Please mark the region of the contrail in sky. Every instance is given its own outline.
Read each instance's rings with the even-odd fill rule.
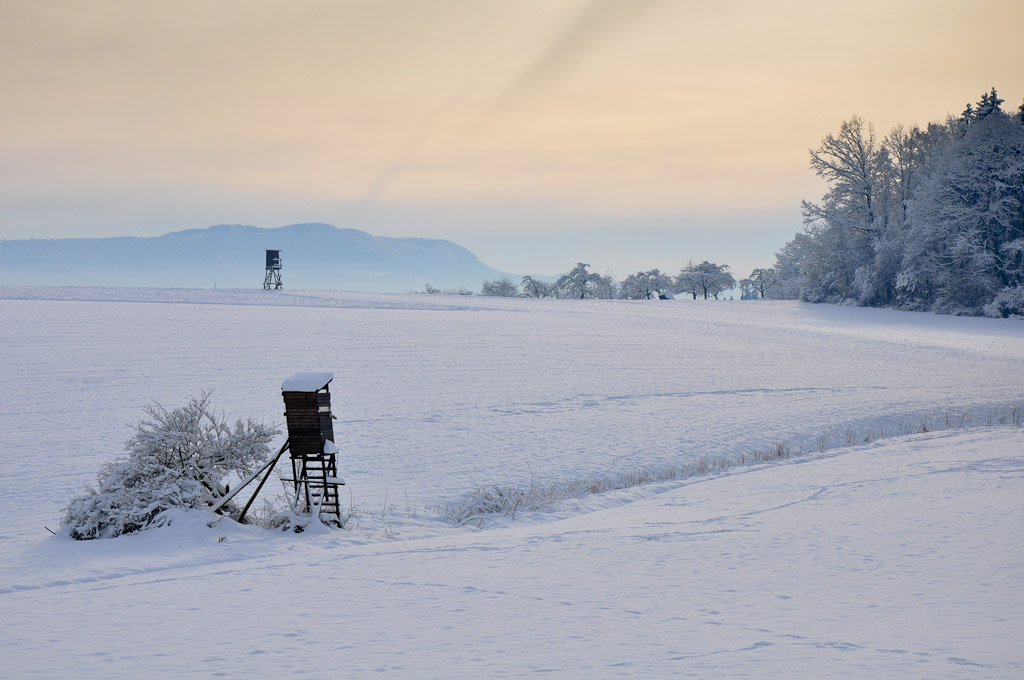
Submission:
[[[556,83],[573,70],[591,54],[600,49],[631,24],[657,6],[663,4],[666,0],[590,0],[573,17],[555,39],[546,46],[529,65],[497,98],[491,108],[492,113],[506,110],[542,96]]]
[[[589,0],[575,14],[563,29],[494,100],[484,116],[490,116],[507,112],[522,104],[541,97],[558,81],[571,72],[590,54],[599,49],[640,17],[667,0]],[[377,200],[406,170],[429,138],[438,121],[465,99],[479,79],[479,73],[474,73],[445,101],[422,120],[396,155],[376,176],[351,209],[351,219],[357,218]]]
[[[437,122],[447,113],[456,107],[470,90],[476,81],[475,77],[466,80],[460,87],[439,106],[428,114],[413,130],[407,141],[400,150],[376,176],[351,209],[351,218],[356,219],[368,208],[388,189],[397,177],[403,174],[428,139]]]

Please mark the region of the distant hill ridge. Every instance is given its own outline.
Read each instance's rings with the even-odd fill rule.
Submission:
[[[173,232],[157,237],[133,237],[6,240],[0,243],[0,257],[5,264],[0,270],[0,284],[49,285],[129,286],[254,288],[262,286],[266,249],[281,249],[283,282],[286,288],[329,288],[389,292],[421,291],[426,283],[439,287],[465,287],[476,292],[482,281],[507,275],[480,262],[472,252],[450,241],[437,239],[378,237],[357,229],[341,229],[323,223],[303,223],[271,229],[245,225],[222,225]]]

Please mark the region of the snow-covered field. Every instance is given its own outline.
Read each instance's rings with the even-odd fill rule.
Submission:
[[[1019,677],[1024,673],[1024,522],[1024,438],[1019,427],[998,426],[920,434],[850,447],[876,436],[985,421],[1024,402],[1024,324],[1012,320],[970,319],[785,302],[661,303],[493,299],[344,293],[0,287],[0,461],[0,528],[3,673],[18,677],[258,676],[515,677],[536,674],[560,677]],[[281,422],[280,382],[296,371],[331,371],[341,470],[358,513],[349,531],[295,537],[221,523],[211,529],[184,518],[166,531],[84,544],[47,536],[64,504],[115,455],[151,399],[172,407],[207,388],[230,414]],[[481,485],[525,486],[746,457],[780,442],[812,455],[564,502],[551,511],[452,528],[438,512]]]

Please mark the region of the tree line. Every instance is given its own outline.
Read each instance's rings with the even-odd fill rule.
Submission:
[[[730,266],[703,261],[698,264],[690,262],[674,277],[656,270],[634,272],[619,283],[610,273],[603,275],[589,270],[590,264],[577,263],[571,271],[551,283],[525,275],[518,284],[508,277],[483,282],[480,294],[484,296],[541,298],[548,297],[568,299],[664,299],[670,294],[690,294],[695,299],[717,299],[720,294],[736,287],[736,281],[730,273]]]
[[[854,115],[810,153],[810,167],[828,183],[828,190],[819,202],[804,201],[801,208],[805,227],[777,253],[774,266],[758,269],[740,283],[742,298],[800,299],[815,302],[839,302],[956,314],[1000,316],[1024,315],[1024,105],[1011,114],[1004,110],[994,87],[976,104],[968,104],[962,114],[924,128],[897,126],[879,140],[872,126]]]
[[[742,299],[795,299],[966,315],[1024,316],[1024,103],[1014,112],[1005,112],[995,87],[974,104],[968,103],[962,113],[922,127],[898,125],[880,139],[873,126],[857,116],[841,123],[838,133],[826,136],[818,147],[809,151],[811,169],[829,185],[819,202],[804,201],[801,206],[804,228],[776,254],[773,266],[754,269],[748,277],[736,282],[726,265],[691,262],[674,277],[655,270],[632,273],[622,281],[593,272],[582,262],[552,284],[526,276],[518,284],[507,278],[483,282],[481,295],[529,297],[656,299],[671,293],[716,299],[723,292],[739,286]]]

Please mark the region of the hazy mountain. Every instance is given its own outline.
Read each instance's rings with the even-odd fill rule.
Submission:
[[[506,275],[480,262],[474,254],[451,241],[431,239],[378,237],[356,229],[339,229],[327,224],[298,224],[277,228],[262,228],[240,225],[222,225],[169,233],[159,237],[127,237],[79,239],[37,239],[0,241],[0,284],[195,287],[251,288],[262,286],[265,268],[265,249],[281,249],[283,283],[286,288],[340,289],[397,292],[423,289],[425,282],[441,288],[462,286],[477,292],[482,281]]]

